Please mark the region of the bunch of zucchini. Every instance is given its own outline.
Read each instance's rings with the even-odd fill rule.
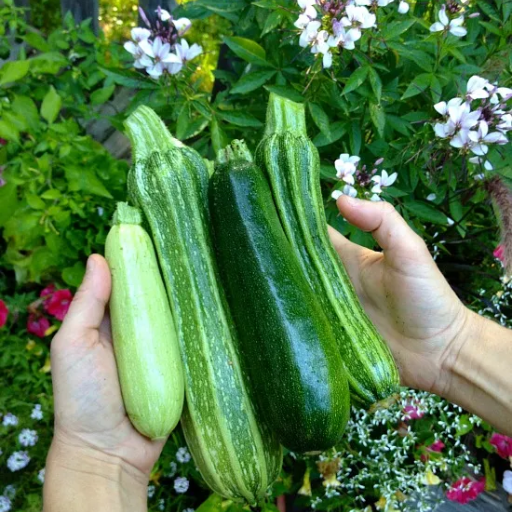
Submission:
[[[256,152],[256,163],[243,141],[235,141],[218,154],[213,175],[197,152],[173,138],[159,117],[149,107],[141,106],[125,122],[133,147],[134,163],[129,175],[129,199],[133,206],[119,203],[106,244],[106,256],[112,271],[113,288],[110,308],[115,352],[126,411],[136,429],[152,439],[166,438],[180,420],[191,453],[207,484],[222,496],[254,505],[263,500],[268,487],[278,476],[282,462],[281,444],[290,450],[306,452],[324,450],[339,442],[349,416],[350,400],[368,408],[396,393],[399,384],[397,368],[389,351],[361,307],[345,270],[329,241],[320,188],[318,152],[307,137],[304,107],[271,94],[265,135]]]

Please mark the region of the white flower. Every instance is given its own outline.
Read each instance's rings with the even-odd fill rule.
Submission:
[[[442,115],[447,115],[448,113],[448,108],[451,107],[459,107],[462,103],[463,100],[460,98],[454,98],[450,100],[449,99],[448,103],[444,101],[438,103],[434,105],[435,110],[441,114]]]
[[[190,28],[192,24],[190,20],[187,18],[183,17],[172,21],[175,27],[178,32],[178,35],[181,36],[187,32]]]
[[[449,217],[447,217],[447,223],[449,226],[453,226],[455,223],[455,221]]]
[[[410,7],[407,1],[401,0],[398,7],[398,13],[402,14],[406,14],[409,11]]]
[[[395,0],[378,0],[377,3],[378,6],[380,7],[384,7],[388,5],[394,1]]]
[[[327,68],[331,67],[332,63],[332,55],[330,52],[330,37],[327,31],[323,30],[318,33],[316,38],[313,42],[311,52],[315,54],[319,53],[323,55],[323,67]]]
[[[474,75],[468,80],[467,87],[467,97],[473,100],[476,99],[483,99],[489,97],[489,92],[485,88],[489,81],[484,78]]]
[[[461,25],[464,23],[464,18],[462,15],[456,19],[450,20],[449,19],[446,13],[446,8],[443,4],[438,14],[439,20],[430,26],[430,32],[448,31],[455,36],[461,37],[467,34],[467,30]]]
[[[453,129],[454,132],[457,129],[468,130],[476,125],[482,113],[478,110],[471,112],[469,103],[464,103],[458,106],[454,105],[448,106],[449,124]]]
[[[512,471],[508,470],[507,469],[504,473],[503,478],[503,487],[505,491],[509,494],[512,494]]]
[[[174,54],[170,53],[170,47],[169,43],[162,43],[162,39],[157,36],[151,45],[148,41],[142,41],[139,45],[147,55],[153,58],[155,61],[146,67],[146,71],[152,78],[157,79],[163,74],[164,69],[166,69],[166,64],[171,63],[177,63],[181,60]]]
[[[348,5],[345,10],[346,16],[341,19],[341,25],[346,28],[351,27],[348,31],[354,41],[359,39],[361,35],[360,29],[367,29],[376,26],[376,15],[369,12],[367,8],[362,6]]]
[[[203,51],[201,46],[194,43],[191,47],[185,39],[181,39],[180,44],[175,44],[175,51],[177,55],[181,60],[184,63],[193,59],[200,55]]]
[[[299,45],[304,48],[308,46],[316,38],[318,33],[321,26],[321,22],[316,20],[310,22],[304,29],[300,37],[299,41]]]
[[[3,426],[14,426],[18,425],[19,420],[16,416],[11,413],[6,413],[3,418],[2,422]]]
[[[340,22],[335,20],[333,23],[333,29],[335,36],[330,36],[329,45],[333,47],[339,46],[341,45],[344,49],[351,50],[355,50],[355,41],[359,39],[361,35],[361,31],[352,29],[347,32]]]
[[[144,28],[136,27],[131,30],[131,36],[134,42],[137,43],[146,40],[151,36],[151,32],[148,29]]]
[[[429,194],[426,198],[429,201],[435,201],[437,197],[438,196],[434,193]]]
[[[493,170],[493,166],[492,163],[487,160],[483,160],[483,159],[477,156],[469,158],[469,162],[473,164],[483,164],[485,169],[489,171]]]
[[[191,508],[187,508],[182,511],[184,512],[195,512],[195,509]]]
[[[139,44],[135,44],[135,43],[131,41],[126,41],[124,45],[125,50],[132,54],[135,59],[134,63],[134,67],[138,69],[147,68],[145,67],[151,66],[152,62],[151,58],[146,54]]]
[[[497,129],[503,132],[507,132],[511,130],[512,130],[512,114],[506,113],[508,114],[503,114],[500,119],[498,124],[496,126]]]
[[[187,448],[188,447],[181,447],[177,450],[176,457],[177,461],[181,463],[187,463],[191,460],[191,456]]]
[[[173,477],[176,474],[177,470],[177,464],[173,461],[171,462],[170,463],[170,472],[168,475],[169,477]]]
[[[160,498],[158,504],[158,509],[162,511],[165,510],[165,500],[162,498]]]
[[[462,148],[470,145],[469,132],[469,130],[465,129],[461,129],[450,141],[450,145],[457,148]]]
[[[41,420],[43,417],[42,407],[41,404],[35,404],[33,409],[31,413],[31,417],[32,419]],[[98,210],[98,214],[101,216],[103,213],[102,211],[101,215],[99,211]]]
[[[336,175],[339,179],[352,186],[355,182],[354,173],[356,172],[358,163],[360,162],[360,157],[356,156],[351,156],[348,154],[340,154],[339,159],[336,160],[334,164],[337,172]]]
[[[370,197],[370,201],[374,202],[378,202],[382,200],[378,194],[376,193],[375,193]]]
[[[398,175],[396,172],[389,175],[386,170],[382,170],[381,176],[377,175],[372,177],[371,180],[375,182],[375,186],[371,190],[373,193],[380,194],[383,187],[388,187],[394,184],[397,179]]]
[[[495,144],[505,144],[508,142],[508,138],[501,132],[493,132],[489,133],[489,128],[487,122],[483,121],[480,121],[477,131],[470,131],[468,135],[469,139],[472,141],[471,150],[476,155],[482,156],[488,153],[488,147],[486,143]]]
[[[308,15],[303,13],[304,14],[299,15],[298,19],[295,21],[294,26],[302,30],[304,30],[311,21],[311,19]]]
[[[189,486],[189,482],[187,478],[185,477],[179,477],[175,479],[174,484],[174,488],[176,492],[181,494],[186,492],[188,490]]]
[[[154,496],[156,489],[157,488],[153,485],[149,485],[147,489],[147,494],[148,498],[152,498]]]
[[[11,509],[12,504],[10,499],[8,497],[4,496],[0,496],[0,512],[9,512]]]
[[[171,14],[166,10],[159,7],[159,8],[154,11],[159,15],[159,16],[162,22],[163,21],[164,22],[169,20],[170,18],[171,20]]]
[[[347,184],[348,185],[345,185],[342,191],[343,195],[346,195],[350,197],[356,197],[357,195],[358,194],[356,189],[352,186]]]
[[[20,443],[23,447],[33,446],[37,443],[38,439],[37,431],[28,429],[23,429],[20,434],[19,433],[18,439]]]
[[[38,472],[37,478],[43,485],[45,478],[45,467]]]
[[[507,101],[512,98],[512,89],[510,88],[502,87],[498,87],[497,89],[497,93],[501,96],[503,101]]]
[[[10,499],[12,499],[15,497],[16,493],[16,489],[14,485],[10,484],[5,487],[3,495]]]
[[[300,8],[304,10],[308,8],[317,4],[316,0],[298,0],[298,2],[297,2]]]
[[[336,201],[337,201],[337,199],[343,195],[343,192],[340,190],[335,190],[331,193],[331,197]]]
[[[26,467],[30,461],[30,457],[26,451],[19,451],[15,452],[8,458],[7,465],[11,472],[14,472],[22,469]]]

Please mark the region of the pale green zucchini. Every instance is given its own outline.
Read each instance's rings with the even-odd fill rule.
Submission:
[[[106,239],[105,253],[112,275],[112,291],[110,301],[110,311],[114,349],[123,399],[126,411],[132,423],[139,432],[152,439],[163,439],[175,428],[181,416],[184,399],[184,379],[178,341],[166,292],[159,270],[156,256],[151,239],[141,225],[142,218],[139,210],[124,203],[119,203],[113,219],[113,225]]]
[[[262,421],[257,420],[240,365],[234,331],[218,276],[212,247],[207,208],[208,171],[203,160],[197,152],[173,138],[157,115],[149,107],[139,107],[125,122],[134,150],[134,164],[129,175],[129,193],[133,201],[143,209],[154,239],[177,329],[184,364],[186,399],[182,423],[186,439],[195,461],[207,484],[220,495],[235,500],[244,500],[254,505],[262,500],[268,487],[279,474],[282,461],[281,447]]]

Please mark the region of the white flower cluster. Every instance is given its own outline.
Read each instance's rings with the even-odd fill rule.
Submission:
[[[359,510],[371,504],[366,498],[371,488],[381,498],[382,510],[412,510],[423,512],[433,510],[439,500],[430,492],[431,486],[441,483],[441,477],[468,467],[477,473],[481,470],[476,464],[468,448],[461,442],[459,433],[462,426],[463,409],[428,393],[404,389],[396,403],[388,408],[369,413],[361,409],[354,409],[346,428],[344,439],[338,449],[321,455],[317,462],[339,461],[336,476],[324,482],[324,495],[315,497],[310,505],[315,508],[324,500],[339,495],[352,498],[356,506],[353,510]],[[411,404],[430,421],[434,420],[432,433],[436,440],[442,440],[445,444],[441,454],[414,461],[414,453],[421,442],[411,423],[420,419],[403,422],[404,412]],[[477,425],[481,421],[473,416],[469,416],[470,423]]]
[[[301,32],[299,43],[302,48],[310,47],[312,53],[322,55],[323,68],[331,68],[333,60],[333,51],[339,48],[350,50],[355,50],[355,43],[362,37],[362,31],[375,28],[377,18],[375,12],[377,8],[386,6],[395,0],[333,0],[329,1],[307,0],[298,0],[298,4],[301,9],[301,13],[294,24]],[[402,0],[397,10],[401,13],[406,13],[409,9],[408,2]],[[329,19],[327,29],[321,20],[325,18]]]
[[[442,101],[434,105],[435,110],[444,117],[444,122],[434,124],[434,132],[439,138],[448,139],[451,146],[461,149],[464,153],[471,152],[475,155],[468,160],[474,164],[483,164],[486,170],[492,170],[492,164],[483,157],[489,152],[489,145],[503,145],[509,143],[507,133],[512,130],[512,109],[507,104],[512,97],[512,89],[499,86],[490,82],[486,79],[475,75],[468,80],[466,95],[462,97],[455,97],[447,102]]]
[[[512,279],[506,276],[502,278],[502,289],[495,293],[490,300],[490,304],[478,312],[481,316],[485,316],[495,320],[505,327],[512,328],[512,319],[507,312],[512,306]],[[484,290],[480,290],[480,295],[485,297],[486,291]]]
[[[177,493],[181,494],[186,493],[189,487],[189,480],[185,477],[179,477],[175,479],[174,484],[174,488]]]
[[[6,496],[0,496],[0,512],[8,512],[11,510],[12,504],[10,499]]]
[[[191,459],[191,455],[188,450],[187,447],[181,447],[177,450],[176,457],[177,461],[181,463],[188,463]]]
[[[11,472],[19,471],[27,466],[30,461],[30,457],[26,451],[18,451],[11,454],[7,461],[7,465]]]
[[[18,438],[20,445],[24,447],[35,446],[38,440],[38,436],[36,431],[35,430],[27,429],[23,429],[19,435]]]
[[[6,413],[3,417],[2,421],[2,425],[5,427],[12,426],[17,426],[19,422],[18,418],[13,414],[11,413]]]
[[[337,172],[336,177],[345,183],[343,189],[333,191],[332,196],[336,201],[342,195],[347,195],[354,198],[358,195],[358,191],[355,187],[356,183],[367,197],[371,193],[363,189],[371,187],[372,196],[370,198],[371,201],[381,201],[380,195],[385,187],[392,186],[398,177],[397,173],[388,174],[386,170],[382,170],[379,176],[377,167],[383,162],[383,158],[376,160],[374,169],[368,172],[366,170],[366,166],[362,166],[359,170],[360,157],[354,156],[345,153],[340,155],[334,164]]]
[[[31,413],[31,418],[37,420],[41,420],[43,417],[42,407],[41,404],[35,404],[33,409]]]
[[[202,53],[202,47],[196,44],[191,45],[182,37],[191,26],[191,22],[186,18],[174,19],[168,11],[161,8],[157,9],[158,19],[156,27],[152,27],[146,19],[149,28],[134,27],[131,32],[132,40],[125,43],[124,48],[134,56],[134,68],[143,69],[154,79],[158,79],[165,73],[176,75],[181,71],[187,62],[192,60]]]
[[[443,32],[443,34],[449,33],[457,37],[462,37],[467,34],[467,30],[463,26],[465,19],[463,14],[461,14],[455,18],[450,19],[447,12],[447,5],[442,5],[438,13],[438,21],[430,26],[430,32]]]

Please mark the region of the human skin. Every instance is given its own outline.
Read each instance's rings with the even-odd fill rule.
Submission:
[[[383,252],[377,252],[355,245],[330,227],[331,240],[346,267],[365,310],[391,348],[400,370],[402,384],[435,393],[481,416],[503,433],[512,435],[512,332],[469,311],[460,301],[441,274],[422,239],[416,235],[391,205],[383,202],[374,203],[343,196],[336,202],[340,212],[347,221],[372,234]],[[102,256],[94,255],[89,258],[85,280],[76,295],[61,328],[52,343],[52,373],[55,402],[55,433],[47,460],[44,490],[44,512],[112,512],[129,510],[134,512],[147,510],[147,488],[150,472],[161,452],[165,441],[150,441],[133,428],[124,410],[114,357],[109,320],[106,308],[110,295],[111,281],[108,265]]]

